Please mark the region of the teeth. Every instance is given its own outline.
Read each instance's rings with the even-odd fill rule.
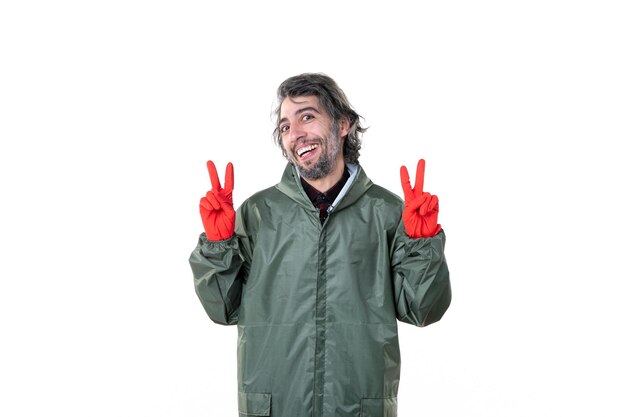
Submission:
[[[317,145],[311,145],[304,147],[297,150],[297,152],[298,156],[302,156],[303,154],[316,148],[317,148]]]

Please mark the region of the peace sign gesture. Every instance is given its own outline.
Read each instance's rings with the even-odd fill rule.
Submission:
[[[234,175],[232,163],[227,163],[224,188],[222,188],[214,163],[209,160],[207,166],[211,182],[212,188],[200,201],[200,213],[206,234],[208,240],[216,241],[228,239],[234,234],[235,216],[235,211],[233,207],[232,194],[234,183]]]
[[[437,221],[439,209],[439,201],[437,196],[423,191],[425,166],[425,161],[420,159],[417,166],[415,182],[415,187],[411,186],[407,168],[402,166],[400,172],[401,182],[405,199],[405,208],[402,215],[407,234],[412,238],[429,237],[435,236],[441,228]]]

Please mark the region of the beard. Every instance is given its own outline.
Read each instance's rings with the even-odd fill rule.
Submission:
[[[325,139],[321,138],[316,138],[306,142],[319,143],[320,154],[317,160],[314,164],[309,164],[303,165],[298,162],[295,151],[296,146],[301,145],[301,142],[293,145],[288,158],[298,169],[302,177],[308,180],[317,180],[325,177],[333,171],[337,164],[338,155],[341,151],[341,141],[339,137],[339,126],[333,126],[329,137]]]

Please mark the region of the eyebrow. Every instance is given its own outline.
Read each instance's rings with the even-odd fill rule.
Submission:
[[[309,106],[297,110],[295,113],[296,116],[304,112],[311,111],[312,111],[318,114],[321,114],[315,107]],[[284,117],[280,119],[279,124],[279,125],[288,120],[286,119],[288,118]]]

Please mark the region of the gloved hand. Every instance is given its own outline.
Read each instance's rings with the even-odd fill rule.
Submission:
[[[439,207],[438,196],[423,192],[425,161],[421,158],[418,163],[414,189],[412,188],[406,166],[402,166],[400,171],[401,181],[405,199],[405,208],[402,215],[406,231],[409,236],[413,238],[430,237],[434,236],[440,231],[441,227],[437,222]]]
[[[210,159],[207,163],[207,168],[211,179],[212,189],[200,201],[200,213],[206,234],[208,240],[215,241],[224,240],[229,238],[234,235],[235,217],[235,211],[233,207],[232,194],[234,183],[233,163],[227,163],[224,188],[222,189],[220,182],[214,163]]]

